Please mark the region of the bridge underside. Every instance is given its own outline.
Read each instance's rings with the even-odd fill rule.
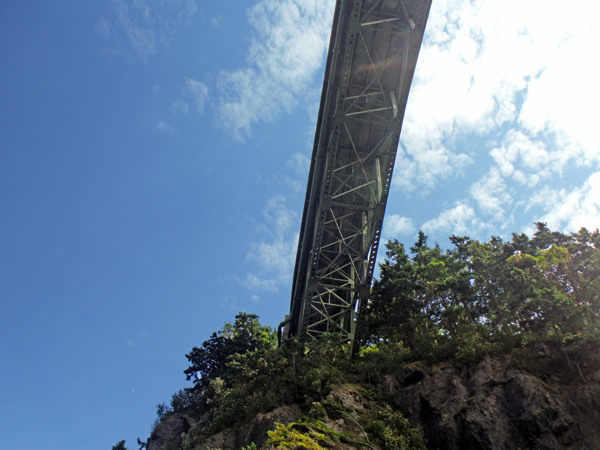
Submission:
[[[406,103],[430,7],[432,0],[338,0],[336,7],[301,228],[293,282],[288,335],[304,341],[313,339],[326,332],[340,333],[342,340],[354,341],[362,312],[368,301],[385,210]]]

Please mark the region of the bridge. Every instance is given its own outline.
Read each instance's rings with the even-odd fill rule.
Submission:
[[[285,326],[282,336],[308,341],[328,332],[338,333],[343,341],[359,342],[361,319],[367,306],[398,143],[409,92],[432,0],[337,0],[327,61],[293,278],[290,313],[280,327]]]

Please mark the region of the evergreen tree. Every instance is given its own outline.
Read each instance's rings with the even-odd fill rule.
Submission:
[[[202,390],[208,386],[211,380],[219,378],[227,384],[239,370],[235,362],[236,358],[245,355],[258,356],[274,346],[276,341],[275,336],[271,328],[260,324],[257,315],[244,313],[238,313],[233,324],[227,323],[223,329],[218,332],[212,334],[210,338],[202,344],[200,348],[194,347],[190,353],[186,355],[190,363],[189,368],[184,371],[188,380],[193,379],[196,389]]]
[[[128,450],[125,446],[125,440],[122,440],[117,443],[117,444],[112,447],[112,450]]]
[[[584,229],[570,235],[550,231],[544,223],[536,223],[537,231],[531,240],[526,234],[513,234],[511,241],[504,242],[496,236],[484,243],[464,237],[450,237],[455,248],[443,253],[438,245],[429,248],[426,235],[420,231],[409,257],[398,240],[388,242],[385,262],[381,266],[380,279],[374,282],[371,301],[365,319],[368,331],[367,342],[373,344],[390,339],[401,342],[412,351],[421,354],[445,349],[452,354],[476,342],[493,345],[531,338],[547,339],[553,337],[561,341],[572,336],[590,336],[597,332],[600,324],[600,236],[598,230],[591,232]]]

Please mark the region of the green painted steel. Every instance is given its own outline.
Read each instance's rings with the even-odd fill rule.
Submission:
[[[302,222],[293,280],[290,314],[284,335],[304,341],[313,339],[326,332],[339,333],[342,340],[355,342],[360,331],[360,318],[368,301],[385,210],[404,113],[430,7],[432,0],[338,0],[335,11]]]

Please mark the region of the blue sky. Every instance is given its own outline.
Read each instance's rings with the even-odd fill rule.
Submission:
[[[188,385],[182,372],[187,367],[184,355],[242,310],[259,314],[263,323],[275,326],[289,310],[290,286],[334,1],[280,0],[205,2],[190,0],[122,0],[63,2],[3,2],[0,6],[0,353],[2,364],[0,449],[69,448],[109,449],[122,438],[134,449],[136,437],[147,438],[157,403],[168,402],[172,393]],[[408,104],[383,234],[411,245],[419,228],[444,247],[452,233],[488,240],[491,234],[510,239],[510,232],[531,232],[534,221],[547,221],[551,228],[567,232],[600,225],[600,150],[598,62],[594,56],[600,35],[598,3],[580,0],[568,8],[555,1],[434,0]]]

